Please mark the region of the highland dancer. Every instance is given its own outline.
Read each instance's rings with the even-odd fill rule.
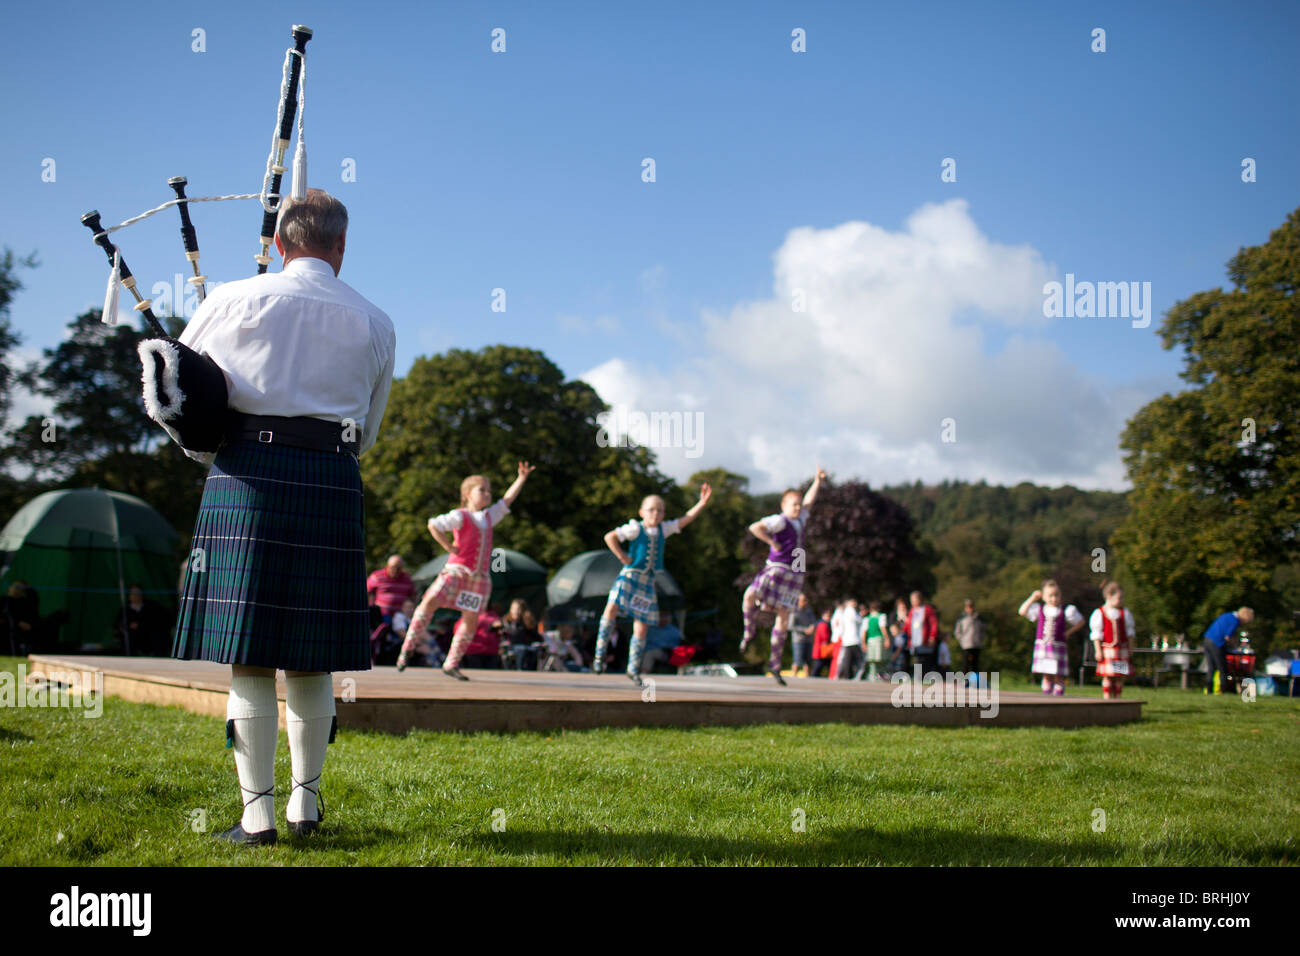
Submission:
[[[1102,678],[1103,693],[1104,699],[1117,699],[1121,696],[1124,681],[1130,672],[1131,648],[1136,628],[1133,616],[1123,605],[1124,589],[1116,582],[1112,581],[1103,586],[1104,605],[1092,613],[1089,624],[1097,661],[1097,675]]]
[[[1068,639],[1083,628],[1085,623],[1083,617],[1074,605],[1063,606],[1060,588],[1054,580],[1045,580],[1041,589],[1032,593],[1020,607],[1018,613],[1037,625],[1031,672],[1042,675],[1041,687],[1042,693],[1063,696],[1068,672]]]
[[[603,540],[624,566],[611,589],[599,627],[593,670],[603,674],[609,636],[620,613],[633,618],[633,636],[628,656],[627,675],[638,687],[643,686],[640,671],[649,626],[658,623],[658,609],[655,582],[656,573],[664,570],[663,555],[665,542],[668,537],[685,529],[707,504],[711,494],[711,486],[704,482],[701,487],[699,500],[682,518],[664,521],[665,505],[661,496],[653,495],[644,498],[639,511],[640,518],[607,533]],[[630,547],[624,552],[621,542],[630,542]]]
[[[517,478],[501,499],[492,504],[490,481],[481,475],[468,476],[461,484],[461,508],[428,520],[428,529],[437,542],[451,554],[447,564],[425,593],[408,629],[397,663],[398,672],[404,670],[411,653],[423,643],[434,612],[440,608],[452,608],[462,612],[442,671],[457,680],[468,681],[457,666],[474,637],[480,613],[486,610],[491,591],[490,567],[492,551],[493,528],[506,516],[534,467],[527,462],[518,462]],[[453,534],[453,540],[448,540],[446,534]]]
[[[767,671],[781,685],[785,684],[779,672],[788,630],[788,620],[801,592],[806,565],[804,542],[807,512],[813,505],[822,482],[826,479],[826,472],[819,468],[812,484],[802,499],[796,490],[790,489],[782,494],[780,513],[763,518],[749,526],[749,532],[769,546],[769,553],[764,567],[745,592],[742,602],[744,632],[740,646],[742,655],[753,641],[759,610],[768,610],[776,612],[771,639],[771,653]]]

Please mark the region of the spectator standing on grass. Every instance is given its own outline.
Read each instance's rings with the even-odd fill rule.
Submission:
[[[1226,652],[1229,641],[1233,639],[1238,626],[1242,624],[1249,625],[1254,621],[1254,610],[1244,606],[1233,612],[1227,612],[1219,616],[1204,633],[1203,644],[1207,669],[1205,694],[1221,694],[1221,677],[1226,668]]]
[[[385,623],[391,626],[393,615],[401,610],[403,603],[414,596],[415,587],[411,577],[406,570],[401,556],[394,554],[389,557],[384,568],[376,570],[368,576],[366,584],[368,596],[371,604],[379,607]]]
[[[832,654],[832,629],[831,624],[833,613],[831,609],[825,609],[814,629],[814,635],[812,653],[812,662],[810,676],[818,678],[827,667]]]
[[[792,672],[795,677],[807,677],[809,673],[814,632],[818,620],[817,616],[810,606],[806,594],[800,593],[796,609],[791,618],[792,648]]]
[[[843,602],[832,623],[833,636],[838,645],[838,652],[832,665],[832,675],[837,679],[852,679],[861,660],[861,618],[859,614],[857,601],[851,598]]]
[[[979,661],[985,635],[985,622],[980,618],[973,599],[967,599],[964,604],[964,612],[955,625],[953,635],[962,652],[962,668],[965,673],[979,672]]]
[[[864,654],[868,652],[870,646],[869,641],[873,639],[879,639],[883,654],[890,646],[889,623],[888,617],[883,612],[883,607],[880,601],[871,601],[868,606],[868,613],[861,623],[861,642],[864,649]]]
[[[924,595],[919,591],[913,591],[910,596],[911,606],[908,616],[907,632],[909,637],[909,648],[915,664],[921,667],[922,675],[938,670],[938,651],[939,623],[937,613],[933,607],[924,602]]]

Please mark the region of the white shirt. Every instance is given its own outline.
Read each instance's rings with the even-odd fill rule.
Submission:
[[[626,524],[618,527],[615,531],[616,536],[619,541],[625,542],[633,540],[641,534],[642,524],[639,519],[633,519]],[[679,519],[662,520],[658,526],[661,530],[664,538],[680,532]]]
[[[1108,607],[1095,609],[1090,618],[1089,626],[1092,640],[1099,642],[1104,639],[1104,627],[1102,617],[1103,611],[1112,622],[1118,621],[1121,610]],[[1125,629],[1131,646],[1135,642],[1135,634],[1136,628],[1134,619],[1128,608],[1122,609],[1125,620]]]
[[[1048,618],[1056,618],[1064,611],[1067,626],[1072,627],[1083,621],[1083,617],[1074,605],[1069,605],[1063,609],[1058,606],[1049,606],[1035,601],[1026,612],[1026,617],[1032,622],[1036,623],[1044,612]]]
[[[843,647],[856,646],[861,643],[860,632],[862,623],[858,612],[848,606],[834,612],[832,616],[832,640],[838,639]]]
[[[317,418],[332,422],[355,421],[362,454],[374,445],[386,406],[394,368],[395,332],[387,315],[335,276],[332,267],[321,259],[302,257],[291,260],[280,273],[269,273],[217,286],[204,300],[180,337],[180,342],[211,358],[226,374],[229,408],[245,414]]]
[[[491,524],[494,528],[509,512],[509,509],[504,499],[500,499],[483,511],[469,511],[471,519],[480,531],[488,530],[487,518],[491,518]],[[442,533],[452,533],[460,528],[463,523],[463,512],[461,508],[430,519],[430,523]]]

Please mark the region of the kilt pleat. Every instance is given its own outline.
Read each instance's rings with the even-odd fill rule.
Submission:
[[[350,455],[239,441],[220,449],[206,480],[182,590],[173,657],[306,671],[366,670],[370,664],[362,486],[357,460]]]
[[[791,610],[796,608],[798,597],[802,590],[804,574],[781,565],[767,564],[752,583],[751,588],[761,602],[763,609],[768,611]]]
[[[653,571],[641,571],[625,567],[619,574],[609,594],[608,601],[616,605],[621,614],[650,625],[658,625],[658,612],[657,597]]]

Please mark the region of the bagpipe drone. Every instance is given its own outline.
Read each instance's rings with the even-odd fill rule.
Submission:
[[[195,274],[188,279],[201,303],[206,294],[205,276],[200,273],[197,237],[190,215],[189,203],[259,199],[263,209],[259,253],[254,256],[258,275],[267,271],[277,218],[282,201],[280,192],[285,159],[297,116],[297,144],[293,162],[292,199],[303,199],[306,194],[306,163],[303,109],[298,108],[305,81],[305,47],[313,32],[303,25],[292,26],[293,47],[286,51],[275,130],[260,193],[198,197],[186,197],[187,178],[177,176],[167,181],[177,197],[117,225],[104,228],[97,210],[84,214],[80,221],[94,233],[94,242],[105,251],[112,267],[102,317],[106,324],[115,324],[119,290],[125,287],[136,299],[135,311],[141,313],[154,333],[139,343],[146,414],[186,450],[193,452],[216,452],[226,434],[228,394],[224,374],[214,362],[169,336],[152,311],[151,301],[141,295],[135,278],[109,234],[143,220],[175,205],[179,209],[184,250]]]

